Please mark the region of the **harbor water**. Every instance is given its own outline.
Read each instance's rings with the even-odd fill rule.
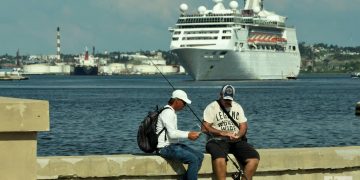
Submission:
[[[360,98],[360,80],[350,78],[348,74],[303,74],[296,80],[239,81],[193,81],[188,75],[178,75],[166,76],[174,87],[185,90],[193,102],[190,106],[196,116],[187,108],[178,113],[179,128],[183,130],[199,130],[199,123],[197,118],[202,119],[202,112],[208,103],[218,98],[221,86],[225,84],[232,84],[236,89],[236,100],[243,106],[249,125],[248,136],[249,142],[256,148],[326,147],[337,146],[360,146],[360,117],[355,115],[355,107]],[[172,91],[171,85],[160,75],[143,76],[139,75],[125,76],[44,76],[30,76],[30,80],[22,81],[0,81],[0,96],[33,99],[48,100],[50,105],[50,131],[38,133],[38,156],[45,156],[118,154],[129,153],[133,154],[142,153],[137,147],[136,136],[138,126],[146,114],[157,105],[162,106],[166,104]],[[203,134],[197,141],[181,141],[203,151],[206,138]]]

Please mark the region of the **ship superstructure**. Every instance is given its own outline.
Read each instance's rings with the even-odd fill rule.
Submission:
[[[285,26],[286,18],[264,9],[262,0],[245,0],[243,10],[238,9],[238,1],[230,1],[229,8],[225,7],[222,0],[212,0],[215,4],[213,8],[209,10],[204,6],[199,6],[196,13],[188,13],[188,7],[185,3],[180,5],[181,14],[175,26],[169,29],[172,34],[172,39],[170,48],[186,71],[196,80],[231,80],[254,79],[278,79],[295,78],[298,76],[300,68],[300,56],[295,28]]]
[[[80,55],[77,59],[76,57],[77,63],[78,64],[75,64],[74,68],[71,74],[74,75],[98,75],[98,69],[97,58],[93,55],[89,54],[87,47],[85,50],[85,53]]]

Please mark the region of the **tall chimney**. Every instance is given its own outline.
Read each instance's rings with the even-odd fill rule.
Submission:
[[[22,61],[21,63],[19,48],[16,53],[16,65],[17,67],[21,67],[22,65]]]
[[[60,51],[60,29],[61,28],[57,27],[57,49],[56,60],[57,62],[61,62]]]

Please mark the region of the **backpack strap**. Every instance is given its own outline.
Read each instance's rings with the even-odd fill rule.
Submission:
[[[157,135],[158,138],[162,132],[165,131],[165,135],[164,140],[166,141],[167,140],[166,135],[167,129],[164,127]]]
[[[228,117],[232,122],[239,130],[240,132],[240,126],[233,118],[221,103],[220,100],[217,100],[217,102],[221,108],[222,110]],[[247,131],[246,129],[244,136],[241,137],[241,140],[247,142],[247,138],[246,135]]]
[[[167,138],[167,130],[165,126],[157,135],[158,138],[162,132],[165,131],[165,134],[164,139],[166,142]],[[166,109],[171,109],[168,107],[164,107],[166,108],[162,108],[160,111],[158,117],[162,112],[162,111]]]
[[[217,102],[221,108],[224,113],[225,111],[225,113],[235,126],[240,130],[239,124],[235,121],[229,113],[221,103],[220,100],[217,100]]]

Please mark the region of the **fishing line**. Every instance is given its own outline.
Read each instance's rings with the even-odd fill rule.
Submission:
[[[233,179],[240,179],[240,177],[244,177],[247,180],[249,180],[248,179],[244,173],[244,172],[234,160],[226,153],[225,152],[220,145],[215,140],[215,144],[219,145],[220,149],[222,149],[225,154],[227,154],[227,157],[232,163],[236,168],[240,174],[240,176],[236,175],[232,176]],[[204,122],[200,120],[200,119],[190,106],[189,103],[187,106],[188,108],[196,118],[206,130],[209,133],[204,133],[214,138],[214,135],[210,133],[210,131],[204,126]],[[156,67],[156,68],[162,76],[172,88],[174,90],[176,90],[174,86],[172,84],[165,76],[157,66],[157,64],[156,66],[150,58],[151,63]]]

